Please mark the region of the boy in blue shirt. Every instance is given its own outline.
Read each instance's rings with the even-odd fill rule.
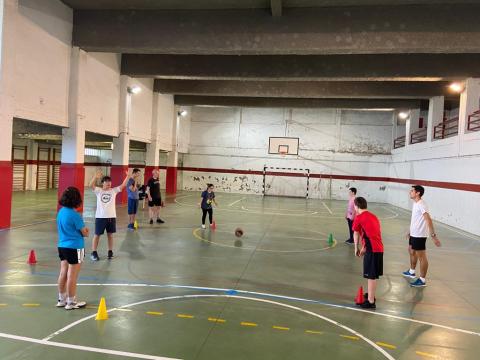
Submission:
[[[59,297],[56,307],[63,307],[67,310],[78,309],[86,306],[86,302],[76,300],[76,291],[78,275],[85,256],[84,241],[84,237],[88,237],[90,231],[85,225],[81,216],[75,209],[79,207],[82,203],[81,195],[78,189],[74,187],[68,187],[63,193],[59,202],[62,207],[57,215],[58,243],[58,252],[61,263],[58,281],[58,287]]]
[[[138,187],[139,181],[139,177],[141,173],[140,169],[134,168],[132,173],[132,177],[128,180],[127,184],[128,202],[128,208],[129,222],[128,229],[132,231],[135,229],[135,220],[138,208],[139,198],[139,192]]]

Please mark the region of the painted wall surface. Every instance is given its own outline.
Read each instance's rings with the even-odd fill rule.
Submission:
[[[130,134],[130,139],[146,142],[150,142],[151,138],[152,111],[153,97],[153,79],[144,79],[136,78],[134,79],[129,79],[129,84],[138,86],[142,89],[140,93],[132,95],[131,106],[131,112],[128,127]]]
[[[188,112],[186,116],[176,116],[176,124],[174,127],[174,136],[176,133],[177,151],[180,153],[188,153],[190,148],[191,140],[191,133],[198,135],[192,130],[191,126],[192,112],[192,108],[188,107],[181,107]]]
[[[172,95],[168,95],[158,94],[157,113],[157,139],[160,149],[168,151],[172,151],[173,139],[174,122],[176,118],[175,113],[175,108]]]
[[[65,126],[67,125],[67,109],[70,62],[71,37],[73,24],[73,11],[59,0],[18,0],[18,11],[15,15],[15,53],[15,111],[16,117]]]

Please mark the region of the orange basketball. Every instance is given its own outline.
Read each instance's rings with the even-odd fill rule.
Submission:
[[[235,235],[236,237],[240,237],[243,236],[243,230],[240,228],[236,228],[235,231]]]

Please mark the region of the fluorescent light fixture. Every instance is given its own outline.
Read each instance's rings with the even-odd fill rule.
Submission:
[[[128,93],[133,94],[137,94],[141,92],[141,88],[140,87],[135,85],[136,86],[128,87],[127,88]]]
[[[409,113],[404,111],[400,112],[398,115],[399,119],[404,120],[405,120],[409,117]]]
[[[179,116],[183,117],[187,115],[188,112],[185,110],[182,110],[178,111],[178,116]]]
[[[462,92],[464,88],[462,84],[457,82],[456,82],[449,84],[449,89],[453,92],[458,93]]]

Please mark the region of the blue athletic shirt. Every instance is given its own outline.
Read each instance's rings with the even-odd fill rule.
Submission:
[[[84,248],[84,238],[81,233],[80,230],[85,227],[84,221],[79,213],[73,209],[65,207],[62,207],[58,213],[57,217],[58,241],[58,247],[66,248],[79,249]]]

